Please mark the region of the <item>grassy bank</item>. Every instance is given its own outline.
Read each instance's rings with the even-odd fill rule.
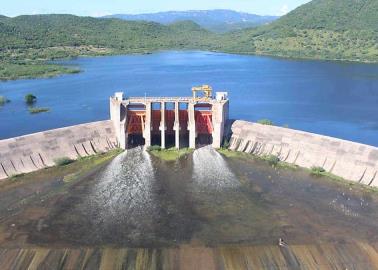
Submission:
[[[43,169],[33,172],[24,174],[14,175],[7,179],[10,181],[5,181],[1,182],[0,187],[1,188],[5,185],[12,185],[26,181],[30,181],[32,180],[36,181],[46,179],[53,179],[60,178],[67,183],[84,176],[100,166],[104,165],[118,155],[122,150],[117,149],[108,152],[81,158],[78,159],[66,164],[61,164]]]
[[[225,156],[229,158],[251,158],[265,161],[271,165],[272,167],[276,167],[288,169],[295,169],[299,168],[298,166],[288,163],[279,160],[279,158],[273,155],[258,156],[243,152],[234,151],[224,148],[220,148],[222,149],[218,149],[218,152]]]
[[[33,78],[41,78],[52,77],[63,74],[75,74],[80,72],[80,70],[53,64],[49,64],[45,62],[38,62],[18,63],[4,62],[0,62],[0,80],[30,79]]]
[[[277,156],[273,155],[267,155],[259,156],[243,152],[234,151],[222,148],[217,151],[228,158],[251,158],[267,162],[270,166],[278,168],[294,170],[298,170],[299,169],[307,171],[310,174],[316,177],[324,177],[333,181],[336,181],[346,185],[357,185],[369,190],[378,192],[378,188],[360,184],[356,182],[349,180],[333,174],[329,172],[320,167],[304,168],[291,163],[284,162],[280,160]]]
[[[152,155],[165,161],[174,161],[189,154],[193,152],[193,150],[188,148],[184,148],[177,150],[176,148],[162,149],[160,147],[156,146],[152,146],[148,151]]]

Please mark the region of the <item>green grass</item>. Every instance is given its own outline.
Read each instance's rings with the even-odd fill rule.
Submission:
[[[262,159],[266,161],[272,166],[277,166],[280,161],[279,157],[274,155],[264,155],[260,157]]]
[[[327,171],[322,167],[314,166],[310,168],[311,173],[314,175],[320,175],[325,173]]]
[[[343,178],[326,171],[323,167],[318,166],[314,166],[307,170],[309,170],[310,174],[317,176],[321,176],[333,179],[333,180],[344,181],[349,181]]]
[[[120,149],[115,149],[105,153],[100,153],[93,155],[85,157],[79,158],[77,160],[73,160],[68,158],[63,158],[55,160],[56,164],[57,165],[29,173],[23,173],[11,176],[8,180],[12,180],[12,183],[16,184],[23,181],[34,181],[40,179],[51,179],[62,178],[65,183],[70,183],[77,179],[79,179],[92,171],[99,166],[100,166],[111,160],[123,151]],[[8,183],[4,180],[4,184]]]
[[[74,166],[78,166],[79,169],[74,172],[71,173],[64,176],[63,181],[66,183],[68,183],[80,178],[98,166],[99,166],[109,161],[115,157],[116,156],[123,152],[123,150],[119,149],[115,149],[105,153],[99,153],[97,154],[84,157],[81,157],[69,164],[63,167],[68,167],[72,165]]]
[[[267,162],[273,167],[279,167],[279,168],[295,170],[300,167],[296,165],[280,161],[278,157],[273,155],[259,156],[243,152],[235,151],[224,148],[219,148],[221,149],[216,150],[223,155],[228,158],[253,158],[258,160],[262,160]]]
[[[275,124],[270,120],[268,119],[261,119],[256,122],[263,125],[270,125],[271,126]]]
[[[62,158],[58,158],[54,160],[55,165],[58,166],[65,166],[74,162],[76,160],[71,159],[67,157],[60,157]]]
[[[12,180],[17,180],[17,179],[22,177],[25,176],[25,173],[20,173],[18,174],[13,175],[9,178]]]
[[[41,107],[32,107],[28,109],[31,114],[36,114],[45,112],[49,112],[50,110],[49,108]]]
[[[153,145],[147,148],[149,149],[146,150],[151,151],[160,151],[161,149],[162,148],[158,145]]]
[[[77,69],[68,68],[58,65],[49,64],[43,61],[37,61],[23,63],[19,63],[15,61],[0,61],[0,80],[6,80],[23,79],[36,78],[53,77],[62,74],[73,74],[81,71]],[[0,56],[1,59],[1,53]]]
[[[240,158],[248,156],[252,156],[251,155],[243,152],[235,151],[230,150],[226,148],[221,148],[216,150],[218,151],[218,152],[225,156],[229,158]]]
[[[165,161],[174,161],[180,159],[180,158],[189,154],[193,152],[193,150],[188,148],[183,148],[178,150],[175,148],[164,149],[160,149],[160,147],[156,146],[151,146],[148,150],[152,155],[161,159]]]
[[[355,186],[375,192],[378,192],[378,187],[372,187],[354,182],[331,173],[326,171],[324,168],[315,166],[309,169],[308,168],[300,167],[297,165],[280,161],[277,162],[278,157],[273,155],[259,156],[242,152],[235,151],[223,148],[216,150],[227,158],[251,158],[268,162],[272,167],[282,168],[283,169],[296,170],[300,168],[306,171],[311,175],[320,177],[324,177],[330,180],[339,182],[344,185]]]

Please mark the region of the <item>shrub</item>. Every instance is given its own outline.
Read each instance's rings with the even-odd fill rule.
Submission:
[[[13,180],[23,176],[26,174],[24,173],[21,173],[13,175],[9,178]]]
[[[229,140],[225,139],[223,142],[222,148],[227,149],[229,148],[230,144]]]
[[[268,161],[269,164],[273,166],[276,166],[280,161],[279,157],[278,157],[274,155],[265,155],[267,156],[263,156],[263,159],[267,161]]]
[[[24,100],[25,98],[25,102],[30,105],[31,104],[32,104],[36,101],[37,97],[32,94],[28,93],[30,94],[25,95]]]
[[[64,166],[70,164],[74,162],[74,160],[67,157],[64,157],[56,159],[55,158],[54,162],[56,165],[57,166]]]
[[[9,100],[4,96],[0,96],[0,106],[5,105],[3,104],[8,103],[11,101]]]
[[[272,121],[268,119],[261,119],[256,122],[263,125],[274,125]]]
[[[321,175],[327,171],[322,167],[317,166],[313,166],[312,168],[311,166],[311,173],[315,175]]]
[[[37,107],[33,108],[29,108],[29,112],[32,114],[35,114],[43,112],[47,112],[51,109],[47,108],[42,108]]]
[[[148,146],[148,151],[160,151],[161,149],[162,148],[158,145],[153,145],[149,147]]]

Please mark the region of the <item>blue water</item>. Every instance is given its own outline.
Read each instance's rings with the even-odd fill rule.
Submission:
[[[263,118],[271,119],[276,125],[287,125],[292,128],[318,133],[378,146],[378,65],[334,62],[289,60],[265,57],[233,55],[220,53],[200,52],[161,52],[149,55],[137,55],[89,58],[81,58],[62,62],[63,64],[79,66],[83,70],[81,74],[68,75],[47,79],[9,81],[0,83],[0,95],[5,95],[12,102],[0,108],[0,138],[7,138],[39,131],[109,118],[108,104],[109,96],[118,91],[122,91],[131,96],[174,96],[191,95],[191,86],[203,84],[211,84],[215,90],[221,91],[228,90],[230,98],[230,118],[256,121]],[[34,115],[30,115],[23,101],[24,94],[31,92],[38,97],[37,107],[51,107],[51,112]]]

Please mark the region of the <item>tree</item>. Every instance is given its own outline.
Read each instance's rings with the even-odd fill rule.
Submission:
[[[34,104],[37,98],[37,97],[32,94],[28,93],[30,94],[25,95],[25,102],[29,105]]]

